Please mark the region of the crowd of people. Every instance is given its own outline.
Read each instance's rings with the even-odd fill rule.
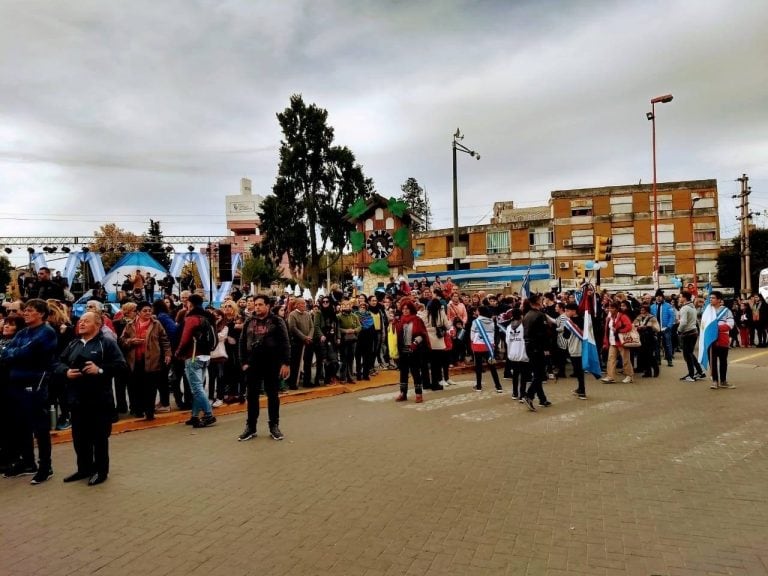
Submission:
[[[449,279],[408,283],[394,279],[371,294],[348,294],[335,285],[314,301],[288,295],[232,294],[217,308],[204,308],[202,296],[185,289],[178,299],[165,291],[156,299],[146,299],[146,283],[125,296],[118,312],[111,316],[99,300],[90,301],[81,317],[74,319],[65,299],[50,297],[50,270],[40,269],[35,296],[3,307],[0,346],[0,391],[12,417],[0,423],[0,462],[7,477],[33,475],[32,484],[43,483],[53,475],[49,430],[71,428],[78,469],[64,479],[65,483],[87,478],[90,486],[106,481],[109,471],[108,439],[112,424],[122,417],[152,419],[174,408],[191,411],[186,425],[204,429],[216,423],[215,409],[230,403],[248,403],[245,429],[236,439],[243,442],[256,437],[260,396],[266,394],[269,436],[280,441],[280,394],[291,390],[368,380],[380,370],[398,370],[400,389],[395,401],[407,402],[412,383],[414,402],[424,402],[424,389],[438,391],[453,385],[451,369],[474,365],[475,390],[482,391],[484,374],[489,373],[496,392],[503,392],[502,380],[511,381],[511,396],[532,411],[551,405],[544,388],[547,379],[576,378],[575,396],[587,400],[585,369],[606,382],[633,383],[636,373],[649,378],[658,377],[663,366],[672,367],[676,353],[680,351],[687,367],[680,380],[693,381],[707,378],[694,350],[699,339],[703,298],[686,290],[674,295],[595,292],[588,284],[580,291],[528,295],[464,292]],[[727,379],[728,348],[735,345],[766,346],[765,303],[761,296],[726,309],[721,292],[708,294],[719,331],[707,356],[712,365],[711,388],[732,388]],[[596,343],[599,350],[598,370],[587,366],[589,343]],[[38,461],[34,462],[34,439],[37,443]]]

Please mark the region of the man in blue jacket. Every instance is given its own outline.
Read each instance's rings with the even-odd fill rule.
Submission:
[[[24,304],[22,312],[25,325],[3,351],[0,360],[9,371],[9,387],[8,392],[10,403],[8,414],[12,417],[10,442],[14,461],[5,473],[5,478],[34,474],[30,484],[42,484],[53,476],[51,453],[50,423],[48,413],[48,382],[57,346],[57,336],[55,331],[46,321],[49,310],[46,301],[38,299],[31,299]],[[35,466],[33,436],[37,440],[39,464]]]
[[[666,301],[662,290],[656,290],[655,301],[651,306],[650,313],[657,318],[660,326],[659,341],[659,347],[655,352],[655,356],[658,364],[661,365],[660,352],[660,347],[663,346],[667,363],[669,367],[673,367],[672,329],[676,322],[676,316],[675,309]]]

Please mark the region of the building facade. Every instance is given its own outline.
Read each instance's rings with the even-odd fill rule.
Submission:
[[[585,268],[594,258],[596,235],[612,239],[611,259],[601,271],[601,283],[605,285],[632,286],[653,284],[655,239],[652,185],[644,184],[552,191],[548,205],[530,208],[515,208],[512,202],[494,203],[494,215],[490,224],[459,228],[459,243],[467,247],[467,256],[461,262],[462,269],[547,263],[550,267],[552,279],[560,279],[564,286],[575,285],[581,281],[576,272]],[[692,282],[694,270],[702,281],[715,272],[720,243],[717,188],[716,180],[657,183],[656,187],[658,231],[659,283],[671,287],[673,277]],[[451,257],[453,229],[445,229],[419,233],[414,236],[415,271],[420,272],[446,272],[454,269]]]

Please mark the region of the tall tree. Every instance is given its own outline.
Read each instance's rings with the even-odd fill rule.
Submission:
[[[279,270],[270,259],[256,255],[250,257],[245,259],[241,271],[242,282],[249,285],[252,281],[260,286],[268,286],[273,282],[280,279],[281,275]]]
[[[163,238],[163,234],[161,229],[160,222],[150,219],[149,229],[143,236],[143,241],[138,250],[146,252],[151,256],[166,269],[170,268],[171,260],[169,254],[165,251]]]
[[[411,226],[412,231],[416,231],[429,230],[431,226],[431,209],[424,189],[420,186],[415,178],[409,177],[401,187],[402,194],[399,199],[407,204],[410,212],[416,217]]]
[[[88,247],[93,251],[99,251],[102,255],[102,260],[105,271],[108,271],[122,256],[126,251],[136,250],[142,243],[142,238],[135,234],[122,229],[112,222],[104,225],[94,232],[95,242]]]
[[[724,287],[733,287],[737,295],[740,289],[741,268],[742,264],[741,257],[741,235],[733,239],[732,245],[720,251],[717,260],[717,282]],[[760,270],[768,267],[768,230],[762,229],[754,229],[749,233],[750,251],[751,284],[753,291],[757,291]]]
[[[278,263],[286,252],[295,276],[302,268],[304,277],[312,285],[317,286],[325,269],[324,253],[328,250],[343,248],[354,225],[345,219],[346,212],[358,197],[371,197],[374,188],[372,180],[366,178],[353,153],[346,147],[334,146],[334,129],[327,125],[328,112],[312,104],[307,106],[299,94],[290,97],[290,106],[277,115],[283,134],[277,178],[271,195],[262,202],[260,216],[262,233],[265,237],[262,243],[262,252]]]

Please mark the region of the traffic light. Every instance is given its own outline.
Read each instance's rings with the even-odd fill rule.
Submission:
[[[573,269],[576,279],[583,279],[584,277],[584,265],[582,264],[574,264]]]
[[[594,260],[597,262],[605,262],[611,260],[612,244],[612,238],[603,236],[595,236],[595,245]]]

